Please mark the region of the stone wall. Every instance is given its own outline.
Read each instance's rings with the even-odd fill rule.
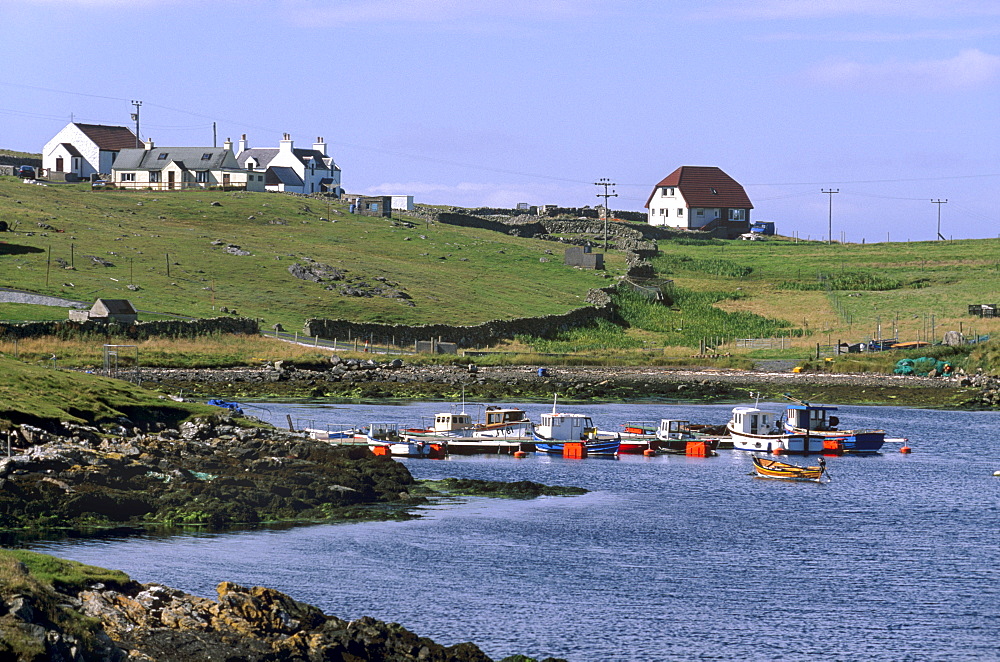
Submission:
[[[191,338],[222,333],[227,334],[236,334],[259,335],[260,331],[257,320],[246,318],[218,317],[209,319],[141,321],[131,324],[104,323],[92,321],[80,322],[67,320],[59,321],[45,321],[18,323],[0,323],[0,338],[11,339],[20,339],[43,336],[55,336],[63,338],[70,338],[89,335],[122,336],[136,340],[142,340],[153,337]]]
[[[539,337],[550,337],[562,331],[588,324],[598,319],[617,321],[618,316],[609,294],[611,288],[590,290],[587,299],[589,306],[576,309],[566,314],[508,320],[493,320],[482,324],[470,326],[458,326],[439,324],[410,326],[402,325],[358,323],[344,320],[310,319],[306,321],[303,332],[305,336],[339,340],[370,339],[376,343],[393,342],[398,346],[412,345],[418,341],[433,339],[455,343],[461,348],[472,348],[489,346],[521,334]]]

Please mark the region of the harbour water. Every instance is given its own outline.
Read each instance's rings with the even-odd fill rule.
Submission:
[[[1000,476],[1000,414],[844,406],[838,414],[850,427],[884,427],[891,436],[908,437],[911,455],[890,444],[876,457],[829,457],[830,484],[794,483],[754,478],[747,453],[727,450],[712,458],[669,456],[574,460],[552,457],[467,456],[441,460],[402,460],[417,478],[459,477],[581,486],[593,491],[586,495],[528,500],[462,499],[424,507],[421,519],[403,522],[324,525],[230,533],[39,542],[31,548],[126,572],[141,582],[155,581],[211,598],[219,581],[272,587],[347,620],[364,615],[395,622],[445,645],[472,640],[495,660],[514,653],[563,657],[575,662],[679,660],[1000,660]],[[412,423],[449,407],[436,402],[405,405],[284,405],[258,403],[248,411],[283,426],[290,415],[297,426],[394,421]],[[730,406],[560,405],[558,409],[591,414],[602,429],[618,429],[624,421],[681,418],[703,423],[725,422]],[[523,405],[533,420],[552,405]]]

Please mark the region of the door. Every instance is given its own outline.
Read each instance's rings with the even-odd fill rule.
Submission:
[[[168,189],[173,190],[175,186],[175,172],[171,170],[172,171],[168,171]]]
[[[56,160],[56,166],[55,170],[58,172],[64,172],[64,161],[63,157],[57,157]]]

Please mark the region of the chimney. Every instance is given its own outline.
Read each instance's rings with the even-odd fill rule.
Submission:
[[[232,140],[227,137],[223,145],[223,148],[228,151],[232,151],[233,145]]]
[[[144,149],[147,151],[151,151],[154,147],[155,146],[153,141],[150,137],[145,141],[144,145]]]
[[[290,137],[290,133],[283,133],[283,140],[280,141],[279,146],[279,152],[291,152],[293,148],[293,142]]]
[[[314,150],[319,152],[326,157],[326,145],[325,141],[323,137],[317,137],[316,141],[313,146]]]
[[[247,134],[243,133],[238,144],[238,153],[244,152],[248,147]]]

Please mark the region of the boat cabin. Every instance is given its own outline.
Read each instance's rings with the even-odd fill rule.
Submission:
[[[786,424],[793,428],[812,431],[835,431],[839,422],[838,416],[831,415],[838,407],[803,404],[790,404],[786,410]]]
[[[435,433],[440,433],[462,431],[471,431],[474,426],[471,415],[463,412],[461,413],[442,413],[436,414],[432,431]]]
[[[383,422],[381,423],[369,423],[367,430],[367,434],[371,439],[383,441],[395,441],[401,438],[399,428],[399,424],[395,422]]]
[[[735,407],[732,412],[731,426],[734,431],[745,434],[756,435],[764,435],[774,433],[776,426],[773,412],[763,411],[755,407]]]
[[[662,419],[657,430],[657,437],[660,439],[679,439],[692,437],[689,428],[691,422],[687,420],[669,419]]]
[[[485,426],[489,428],[517,424],[525,424],[528,420],[525,411],[521,409],[513,409],[490,407],[485,411]]]
[[[541,415],[539,425],[536,429],[539,435],[547,439],[559,441],[565,441],[570,440],[574,441],[584,439],[589,436],[596,436],[597,431],[590,416],[579,414],[570,414],[549,413]]]

